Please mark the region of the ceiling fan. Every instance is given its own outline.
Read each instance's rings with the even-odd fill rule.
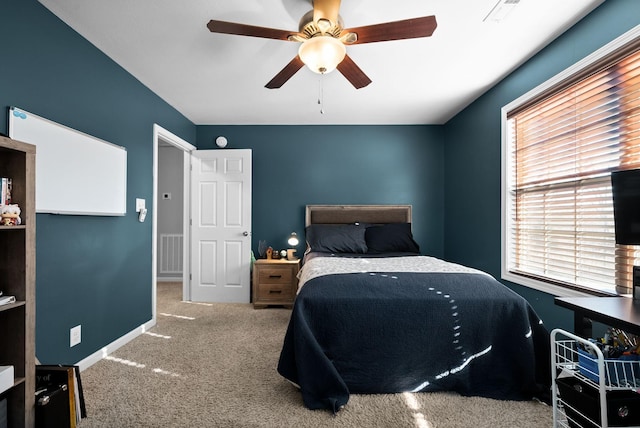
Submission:
[[[270,89],[280,88],[286,82],[301,68],[305,65],[316,73],[325,74],[337,69],[357,90],[371,83],[370,79],[346,53],[346,46],[350,45],[425,37],[431,36],[437,27],[435,15],[345,29],[339,11],[341,0],[313,0],[313,9],[303,16],[299,24],[299,31],[290,31],[215,20],[210,20],[207,26],[211,32],[216,33],[239,35],[298,42],[302,43],[297,56],[290,62],[271,80],[265,86]]]

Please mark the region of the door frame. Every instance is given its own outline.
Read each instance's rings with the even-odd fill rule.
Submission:
[[[169,144],[183,151],[183,191],[185,202],[183,206],[183,289],[182,296],[185,301],[190,300],[189,272],[190,266],[190,259],[189,255],[190,241],[189,229],[190,213],[190,204],[185,201],[190,198],[190,154],[196,147],[155,123],[153,126],[153,185],[152,208],[152,318],[155,323],[156,319],[157,291],[157,209],[158,202],[157,200],[158,186],[158,152],[161,141]]]

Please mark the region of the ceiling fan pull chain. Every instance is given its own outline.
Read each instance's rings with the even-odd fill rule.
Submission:
[[[324,73],[320,74],[319,81],[319,90],[318,103],[320,106],[320,114],[324,114],[324,98],[323,83],[323,79]]]

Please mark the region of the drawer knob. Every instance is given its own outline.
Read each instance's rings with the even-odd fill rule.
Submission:
[[[272,294],[278,294],[282,293],[282,290],[269,290],[269,293]]]
[[[283,276],[281,275],[269,275],[269,278],[280,278]]]

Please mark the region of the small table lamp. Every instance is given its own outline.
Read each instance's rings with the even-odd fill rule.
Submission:
[[[290,236],[288,237],[287,241],[288,245],[292,247],[296,247],[299,243],[299,239],[296,233],[292,232]],[[287,249],[287,259],[290,260],[297,260],[297,257],[295,257],[296,249],[290,248],[291,249]]]

